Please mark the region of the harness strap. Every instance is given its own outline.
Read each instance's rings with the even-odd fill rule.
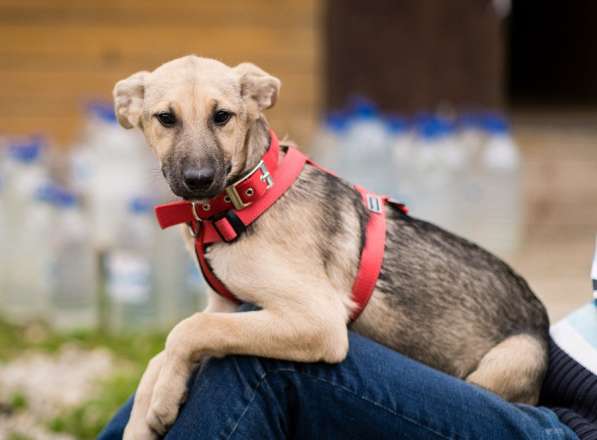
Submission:
[[[355,185],[355,189],[360,192],[364,202],[369,210],[369,218],[366,229],[365,238],[365,243],[361,253],[358,271],[352,287],[352,296],[356,306],[351,316],[351,321],[356,320],[367,305],[374,290],[382,267],[385,246],[386,226],[386,219],[384,207],[388,197],[378,196],[370,193],[360,186]]]
[[[205,243],[203,237],[206,228],[200,227],[200,231],[195,240],[195,251],[201,271],[206,281],[213,290],[223,297],[236,304],[240,304],[240,302],[236,296],[230,292],[224,284],[215,274],[209,264],[205,256]]]
[[[285,193],[299,177],[306,163],[313,165],[332,175],[333,173],[313,162],[298,150],[289,147],[285,156],[278,164],[279,146],[275,133],[271,132],[272,143],[260,164],[239,181],[227,188],[226,192],[207,202],[202,203],[185,201],[177,201],[158,206],[154,209],[159,223],[163,229],[178,224],[187,223],[195,237],[195,251],[199,265],[206,280],[213,290],[232,302],[241,303],[238,299],[215,274],[207,261],[206,254],[209,245],[223,241],[228,243],[235,240]],[[352,296],[356,306],[350,317],[352,321],[356,320],[366,306],[375,288],[382,267],[386,234],[385,203],[395,204],[386,197],[371,193],[359,186],[355,186],[369,212],[365,241],[360,258],[359,267],[352,288]],[[240,201],[233,202],[234,197],[230,197],[232,187],[238,194]],[[396,203],[399,209],[406,214],[406,206]],[[247,188],[254,188],[247,193]],[[251,201],[246,199],[250,194]],[[247,197],[241,197],[241,193]]]

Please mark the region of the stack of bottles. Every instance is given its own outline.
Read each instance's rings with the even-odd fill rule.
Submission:
[[[331,113],[324,120],[313,141],[311,151],[320,162],[350,182],[359,184],[375,192],[388,195],[407,204],[413,216],[429,221],[479,244],[504,258],[509,258],[516,252],[523,224],[523,216],[520,151],[513,138],[507,120],[498,113],[484,112],[447,116],[436,114],[419,114],[409,118],[381,114],[371,102],[359,98],[345,111]]]
[[[160,231],[153,216],[153,206],[172,198],[163,180],[156,160],[137,131],[121,129],[109,104],[93,103],[88,106],[86,126],[79,141],[65,158],[38,136],[3,139],[0,148],[0,317],[15,323],[43,321],[58,329],[72,329],[106,327],[113,331],[168,328],[181,319],[201,309],[205,301],[205,284],[195,263],[186,251],[179,230]]]

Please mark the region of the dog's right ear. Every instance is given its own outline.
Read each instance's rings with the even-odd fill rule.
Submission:
[[[140,126],[143,109],[143,104],[145,88],[145,81],[150,72],[144,71],[140,71],[123,80],[117,82],[113,90],[115,113],[120,124],[127,129]]]

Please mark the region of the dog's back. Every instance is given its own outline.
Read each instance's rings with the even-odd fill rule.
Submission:
[[[524,280],[503,261],[476,245],[427,222],[411,217],[388,204],[386,213],[388,226],[382,271],[372,298],[360,317],[352,326],[355,330],[428,365],[493,390],[512,401],[535,402],[546,366],[548,319],[545,309]],[[287,202],[308,193],[310,209],[320,213],[321,227],[313,229],[320,247],[320,264],[326,267],[326,274],[337,277],[340,271],[351,281],[356,273],[359,253],[362,249],[368,213],[358,192],[341,179],[309,167],[285,197]],[[344,255],[347,240],[358,242],[351,248],[360,250],[356,255]],[[347,231],[345,223],[353,224],[353,231]],[[354,220],[347,223],[347,215]]]

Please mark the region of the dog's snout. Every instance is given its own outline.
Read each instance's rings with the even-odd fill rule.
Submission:
[[[183,171],[183,180],[184,184],[188,190],[193,191],[204,190],[210,187],[213,182],[215,175],[215,169],[208,167],[202,168],[188,168]]]

